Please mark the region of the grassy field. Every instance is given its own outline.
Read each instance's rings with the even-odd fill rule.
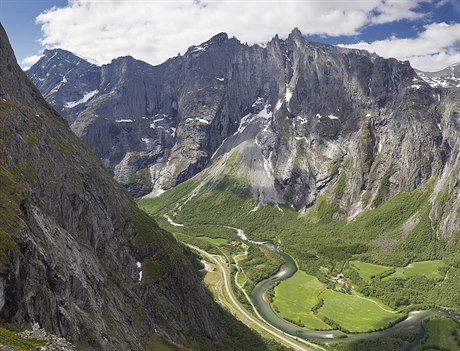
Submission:
[[[329,291],[322,295],[324,302],[323,306],[319,309],[318,313],[333,321],[345,329],[351,332],[362,332],[383,329],[400,318],[403,315],[385,311],[375,303],[355,296],[333,291]],[[389,310],[390,307],[382,306]]]
[[[373,277],[380,274],[384,273],[390,270],[392,268],[388,266],[386,266],[373,264],[359,261],[350,261],[349,263],[352,268],[356,270],[361,277],[365,282],[370,283]]]
[[[316,277],[309,275],[302,271],[297,271],[292,277],[280,283],[275,289],[275,296],[272,304],[274,308],[282,318],[304,326],[309,329],[327,330],[332,328],[324,322],[313,313],[311,309],[319,302],[319,294],[326,289],[325,285],[319,281]]]
[[[394,273],[384,278],[383,280],[387,280],[395,278],[399,278],[406,279],[413,276],[423,276],[429,279],[439,280],[442,276],[438,270],[448,266],[441,260],[433,260],[431,261],[414,262],[405,267],[397,267]]]
[[[351,332],[363,332],[382,329],[399,319],[402,315],[397,313],[392,313],[390,308],[380,302],[376,303],[359,297],[327,289],[326,285],[320,282],[316,277],[309,275],[302,271],[298,271],[294,276],[287,280],[282,282],[276,287],[273,302],[274,309],[285,319],[312,329],[324,330],[333,329],[324,321],[329,321]],[[314,307],[319,308],[317,314],[311,312]],[[322,299],[322,304],[318,304]]]
[[[425,327],[428,335],[427,339],[424,343],[425,347],[433,346],[437,346],[437,350],[441,348],[453,351],[457,351],[460,350],[460,325],[453,320],[449,318],[434,318],[427,322]]]

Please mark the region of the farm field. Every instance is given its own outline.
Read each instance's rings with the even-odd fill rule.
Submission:
[[[355,260],[357,261],[350,261],[349,263],[350,267],[351,267],[356,270],[361,277],[365,282],[370,283],[372,278],[377,275],[381,274],[390,270],[392,267],[380,265],[369,263],[359,261]]]
[[[433,279],[436,280],[441,278],[442,276],[438,270],[447,266],[442,260],[434,260],[432,261],[414,262],[405,267],[396,267],[395,271],[396,272],[384,278],[383,280],[387,280],[395,278],[399,278],[406,279],[413,276],[424,276],[429,279]]]
[[[390,308],[380,303],[379,304],[353,295],[350,295],[335,291],[330,291],[322,295],[324,302],[323,306],[319,309],[318,313],[337,323],[342,328],[352,332],[363,332],[384,329],[403,316],[398,313],[392,313]]]
[[[319,281],[316,277],[309,275],[302,271],[298,271],[294,276],[280,283],[275,289],[275,296],[272,304],[275,310],[284,318],[311,329],[318,329],[327,330],[333,328],[321,319],[323,318],[351,332],[363,332],[382,329],[399,319],[402,315],[393,311],[382,303],[377,303],[360,297],[339,292],[327,289],[326,285]],[[316,306],[319,307],[316,315],[311,309]],[[322,298],[322,305],[317,305]]]
[[[272,305],[281,317],[288,320],[304,326],[309,329],[318,329],[327,330],[332,328],[314,314],[311,309],[318,303],[321,292],[325,290],[326,286],[315,277],[307,274],[302,271],[297,271],[292,277],[280,283],[275,289],[275,296]]]

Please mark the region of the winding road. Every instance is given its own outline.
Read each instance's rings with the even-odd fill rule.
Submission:
[[[252,323],[273,336],[284,344],[288,345],[296,350],[302,351],[327,350],[324,348],[304,340],[299,340],[294,336],[285,333],[273,327],[264,321],[258,313],[256,309],[254,309],[259,319],[256,318],[247,311],[235,297],[231,285],[230,271],[224,267],[218,258],[222,258],[222,256],[217,255],[213,255],[193,245],[183,243],[192,249],[199,252],[205,256],[211,261],[214,262],[221,272],[224,279],[225,290],[232,304],[236,310]]]

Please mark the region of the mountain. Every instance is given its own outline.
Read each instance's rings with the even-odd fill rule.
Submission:
[[[45,100],[17,64],[4,29],[0,27],[0,322],[24,329],[35,323],[52,333],[63,336],[82,350],[123,350],[192,349],[197,350],[220,349],[266,349],[262,340],[216,306],[196,272],[197,261],[193,255],[138,208],[127,192],[113,180],[98,160],[70,130],[65,121]],[[84,67],[90,70],[92,66],[78,60],[75,65]]]
[[[284,94],[293,70],[290,56],[294,55],[294,37],[303,42],[301,33],[297,31],[285,42],[276,37],[265,47],[243,45],[235,38],[229,39],[225,33],[220,33],[203,44],[191,47],[184,56],[175,57],[158,66],[152,66],[129,57],[121,57],[101,67],[92,64],[71,53],[61,50],[45,51],[44,55],[27,73],[49,102],[53,104],[71,124],[72,128],[99,157],[116,179],[126,184],[134,195],[144,195],[153,189],[160,191],[191,177],[207,165],[212,155],[225,138],[237,131],[241,119],[252,110],[255,101],[269,101],[274,108],[278,99]],[[337,48],[320,44],[308,43],[310,51],[332,56],[336,53],[351,54],[361,59],[372,56],[364,52]],[[320,113],[327,97],[318,91],[314,99]]]
[[[456,152],[458,116],[455,111],[457,90],[442,90],[431,87],[406,62],[378,57],[365,51],[348,49],[306,41],[296,28],[285,41],[275,36],[265,47],[245,45],[223,33],[200,45],[189,48],[185,55],[173,58],[158,66],[152,66],[129,57],[119,58],[99,68],[101,75],[100,83],[89,86],[76,97],[65,97],[57,86],[44,93],[68,104],[97,90],[95,95],[85,103],[71,127],[98,155],[119,181],[132,184],[131,191],[140,195],[153,188],[154,195],[191,177],[217,161],[223,166],[216,168],[221,178],[233,169],[250,185],[254,200],[260,203],[285,204],[301,211],[313,205],[322,193],[338,202],[344,213],[336,216],[351,218],[365,209],[375,207],[399,192],[412,191],[433,177],[444,179],[441,188],[451,191],[456,184],[446,180],[457,165]],[[45,78],[36,71],[43,66],[60,67],[57,62],[49,62],[56,52],[49,52],[27,73],[35,83]],[[443,229],[449,236],[459,223],[459,217],[454,214],[443,220]],[[227,167],[230,151],[238,151],[238,160],[232,159],[233,167]],[[72,75],[61,71],[59,77]]]
[[[437,72],[425,72],[416,70],[419,76],[425,81],[433,87],[447,88],[460,87],[460,63],[457,63]]]

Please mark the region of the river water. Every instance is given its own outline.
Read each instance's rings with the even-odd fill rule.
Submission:
[[[386,335],[390,335],[401,332],[410,331],[416,331],[420,342],[423,332],[422,321],[433,316],[448,316],[453,318],[460,322],[460,316],[456,314],[442,310],[435,310],[413,311],[408,314],[407,318],[384,330],[380,331],[366,333],[352,334],[346,334],[339,330],[325,331],[319,331],[311,330],[297,326],[284,320],[274,312],[265,296],[265,292],[276,285],[280,281],[290,278],[297,270],[296,264],[292,257],[280,250],[277,244],[269,242],[262,243],[270,249],[275,251],[282,257],[285,262],[280,268],[277,274],[258,283],[252,291],[251,296],[252,301],[263,319],[270,324],[280,330],[297,338],[325,343],[330,343],[343,342],[345,337],[348,341],[367,338],[371,336]]]

